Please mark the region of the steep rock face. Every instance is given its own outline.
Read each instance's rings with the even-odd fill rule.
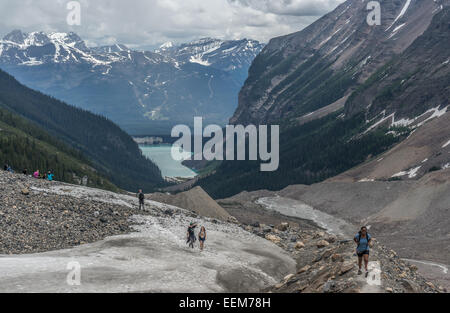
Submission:
[[[92,48],[87,47],[83,40],[75,33],[51,33],[35,32],[27,34],[17,30],[5,36],[0,42],[0,67],[13,75],[26,85],[82,108],[108,117],[126,130],[134,134],[157,133],[166,133],[174,125],[180,123],[192,123],[194,116],[202,116],[210,122],[224,124],[233,113],[237,105],[237,94],[247,76],[249,66],[254,58],[261,50],[263,45],[253,40],[225,41],[209,38],[178,46],[164,45],[156,52],[131,50],[123,44]]]
[[[331,12],[300,32],[272,39],[259,56],[254,61],[249,72],[249,77],[239,96],[239,107],[232,119],[231,123],[261,123],[298,118],[325,107],[332,105],[337,101],[348,95],[395,56],[406,50],[428,27],[434,15],[443,10],[450,1],[416,0],[390,0],[381,2],[381,26],[370,26],[367,22],[367,1],[348,0]],[[334,109],[342,109],[344,101]]]
[[[448,7],[438,13],[424,34],[414,41],[403,53],[396,57],[374,75],[356,92],[350,98],[346,106],[346,114],[354,114],[355,112],[367,110],[367,119],[371,120],[380,117],[392,116],[392,123],[402,126],[407,126],[413,122],[410,118],[418,116],[430,108],[441,109],[448,106],[450,97],[450,68],[449,64],[450,58],[450,8]]]

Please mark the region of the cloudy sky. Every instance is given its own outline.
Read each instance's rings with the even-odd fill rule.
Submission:
[[[14,29],[20,29],[27,32],[34,31],[75,31],[91,46],[118,43],[123,43],[135,48],[146,48],[155,47],[167,41],[179,43],[204,37],[215,37],[225,39],[251,38],[266,42],[271,38],[300,30],[324,14],[333,9],[345,0],[126,0],[79,0],[81,7],[81,26],[69,26],[66,21],[68,13],[67,6],[70,0],[0,0],[0,37]]]

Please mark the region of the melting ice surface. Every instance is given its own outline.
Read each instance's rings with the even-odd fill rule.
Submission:
[[[318,210],[300,201],[292,199],[277,196],[275,197],[261,198],[257,200],[257,203],[271,210],[276,211],[284,215],[313,221],[319,226],[323,228],[329,233],[342,236],[351,236],[355,228],[345,221]]]
[[[136,223],[143,223],[135,228],[138,232],[127,235],[111,237],[99,242],[70,249],[31,255],[11,256],[0,256],[0,292],[188,292],[257,292],[280,281],[285,275],[295,271],[295,262],[283,250],[264,239],[255,236],[234,225],[213,223],[209,220],[188,218],[184,215],[174,215],[173,217],[135,216]],[[185,242],[185,227],[191,221],[195,221],[207,228],[206,250],[202,252],[197,249],[189,249]],[[69,263],[75,261],[81,265],[81,286],[72,286],[67,283],[67,278],[70,271],[67,267]]]

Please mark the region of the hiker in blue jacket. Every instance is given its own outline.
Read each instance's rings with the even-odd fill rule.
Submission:
[[[368,269],[369,257],[371,241],[371,236],[367,231],[367,227],[363,226],[359,232],[355,235],[354,240],[356,242],[357,246],[356,251],[358,258],[358,262],[359,268],[358,275],[362,275],[362,260],[364,259],[365,270],[365,274],[367,278],[368,274],[369,274]]]

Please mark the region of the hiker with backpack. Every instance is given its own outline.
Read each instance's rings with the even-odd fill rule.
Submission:
[[[144,204],[145,198],[145,196],[142,190],[140,189],[137,195],[137,196],[139,200],[139,209],[140,211],[142,207],[142,210],[145,210]]]
[[[206,240],[206,230],[204,226],[202,226],[199,233],[198,238],[200,245],[200,250],[203,251],[204,247],[204,243]]]
[[[359,232],[355,235],[354,240],[357,245],[356,251],[358,258],[358,264],[359,268],[358,275],[362,274],[362,261],[364,258],[365,271],[365,275],[367,278],[369,273],[368,270],[369,257],[371,242],[371,235],[367,232],[367,227],[363,226]]]
[[[195,231],[195,229],[197,226],[198,225],[193,222],[191,222],[188,228],[187,233],[187,244],[189,244],[189,247],[194,248],[194,244],[196,240]]]

